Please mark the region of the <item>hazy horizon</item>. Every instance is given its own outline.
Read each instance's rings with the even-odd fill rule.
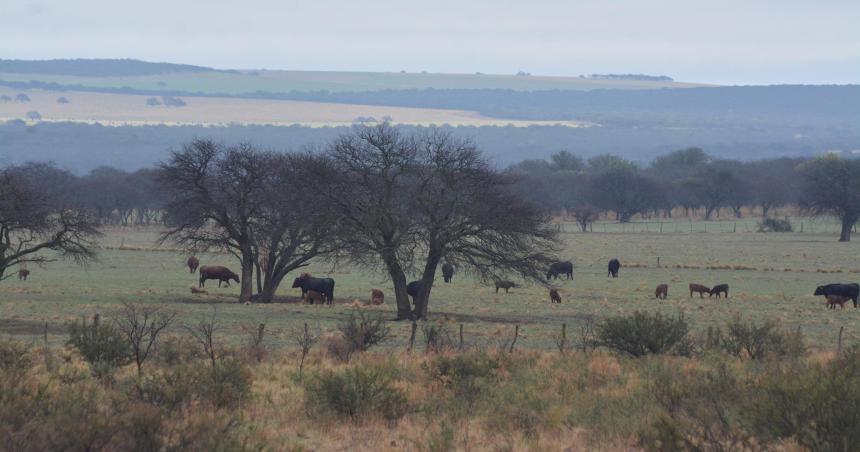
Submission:
[[[512,74],[522,70],[537,75],[572,76],[595,73],[641,73],[672,76],[675,80],[718,84],[859,83],[860,75],[860,2],[845,0],[829,1],[826,7],[806,2],[769,0],[753,4],[732,0],[717,4],[670,0],[646,3],[627,0],[580,5],[541,0],[524,5],[517,2],[478,0],[466,4],[445,0],[429,5],[380,0],[357,4],[325,0],[314,2],[283,2],[271,0],[249,0],[237,7],[224,1],[152,2],[125,4],[104,0],[38,0],[6,5],[0,15],[0,59],[125,58],[193,64],[222,68],[254,69],[439,72]]]

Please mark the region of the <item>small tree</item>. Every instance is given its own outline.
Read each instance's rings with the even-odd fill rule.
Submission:
[[[850,241],[852,229],[860,217],[860,177],[860,161],[842,159],[835,155],[827,155],[810,161],[798,167],[802,178],[802,184],[801,205],[807,213],[817,216],[834,216],[840,219],[841,225],[840,242]]]
[[[22,93],[18,93],[14,98],[16,102],[30,102],[30,97],[26,94]]]
[[[156,343],[160,334],[169,326],[176,314],[164,312],[157,307],[125,302],[117,322],[117,328],[125,337],[130,347],[137,369],[138,375],[142,375],[142,366]]]
[[[37,111],[28,111],[26,114],[27,119],[34,121],[38,121],[42,119],[42,118],[41,114]]]

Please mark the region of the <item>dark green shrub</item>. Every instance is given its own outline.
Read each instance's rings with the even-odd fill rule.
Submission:
[[[793,232],[793,227],[788,219],[765,218],[758,224],[758,228],[759,232]]]
[[[12,339],[0,339],[0,369],[19,372],[29,369],[31,362],[31,357],[29,347],[19,341]]]
[[[215,369],[201,361],[192,364],[175,366],[163,372],[142,378],[133,390],[142,400],[154,405],[174,410],[193,401],[210,404],[216,407],[235,407],[250,395],[252,380],[251,372],[240,360],[228,359],[217,362]]]
[[[724,351],[736,357],[747,357],[755,360],[770,357],[798,357],[807,353],[802,333],[781,330],[778,322],[770,320],[758,324],[753,321],[744,321],[738,316],[727,324],[725,335],[719,330],[714,330],[710,339],[711,345],[717,345]]]
[[[408,409],[408,402],[404,391],[395,385],[399,377],[399,369],[392,364],[363,364],[335,371],[326,372],[316,378],[310,378],[306,384],[306,405],[310,411],[322,416],[331,413],[357,421],[369,416],[380,416],[390,421],[398,420],[405,415]]]
[[[773,441],[792,439],[807,449],[815,451],[854,451],[860,442],[860,382],[860,352],[855,349],[825,365],[816,364],[808,367],[795,365],[771,370],[760,383],[749,413],[750,423],[762,439]]]
[[[76,348],[87,362],[90,363],[95,373],[101,374],[131,362],[130,345],[121,332],[108,323],[99,322],[97,315],[91,324],[87,323],[86,319],[82,319],[80,323],[76,322],[71,324],[69,328],[69,337],[67,344]]]
[[[640,357],[652,354],[658,354],[673,353],[677,354],[686,353],[689,349],[688,325],[683,316],[674,317],[662,315],[658,313],[651,315],[637,310],[629,317],[620,316],[608,318],[598,324],[596,332],[596,344],[635,357]]]
[[[454,407],[460,410],[456,414],[469,415],[483,396],[498,385],[498,371],[500,367],[499,361],[484,352],[476,351],[467,353],[449,356],[442,355],[425,364],[424,367],[431,382],[439,383],[449,390],[451,399],[454,403]]]

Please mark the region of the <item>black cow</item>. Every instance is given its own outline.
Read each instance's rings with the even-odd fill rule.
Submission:
[[[303,274],[295,279],[292,288],[301,288],[302,292],[303,298],[308,290],[312,290],[320,293],[325,297],[327,304],[332,304],[333,300],[333,292],[335,284],[334,280],[330,278],[316,278],[312,277],[308,274]]]
[[[618,273],[621,266],[619,259],[614,258],[609,261],[608,266],[608,277],[610,276],[614,278],[618,278]]]
[[[729,297],[729,284],[718,284],[712,287],[709,293],[709,298],[715,294],[720,298],[721,294],[725,294],[726,299]]]
[[[415,306],[415,299],[420,291],[422,290],[423,286],[423,282],[419,280],[418,281],[414,281],[407,284],[407,292],[408,296],[412,297],[413,306]]]
[[[452,279],[454,272],[454,266],[451,264],[446,262],[442,266],[442,271],[445,284],[446,283],[450,283]]]
[[[564,262],[558,262],[551,264],[547,272],[547,280],[554,278],[558,279],[560,275],[566,275],[567,279],[571,279],[573,275],[573,265],[569,260]]]
[[[860,286],[856,283],[850,283],[846,284],[830,284],[817,287],[814,293],[815,296],[824,295],[822,296],[835,295],[847,297],[851,299],[856,309],[858,306],[858,296],[860,296]]]

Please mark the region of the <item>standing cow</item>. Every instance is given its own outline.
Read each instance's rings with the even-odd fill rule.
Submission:
[[[30,271],[25,269],[21,269],[23,270],[19,270],[18,274],[19,280],[23,280],[25,281],[27,280],[30,273]]]
[[[445,284],[446,283],[450,283],[452,280],[453,275],[455,270],[453,265],[447,262],[445,262],[442,266],[442,271]]]
[[[609,261],[608,266],[608,277],[610,276],[614,278],[618,278],[618,273],[621,266],[620,262],[618,259],[614,258]]]
[[[226,284],[228,288],[230,285],[230,280],[234,280],[238,284],[240,281],[239,276],[227,268],[222,266],[204,266],[199,268],[200,277],[199,278],[199,287],[205,287],[205,281],[211,279],[216,279],[219,281],[218,286],[220,288],[222,282]]]
[[[191,274],[195,273],[195,272],[199,266],[199,259],[194,256],[190,256],[187,261],[187,265],[189,269]]]
[[[845,296],[852,300],[854,307],[857,308],[858,304],[858,296],[860,296],[860,286],[856,283],[849,283],[847,284],[830,284],[817,287],[814,293],[815,296],[824,295],[822,296],[834,295]]]
[[[725,297],[728,298],[729,296],[729,285],[727,284],[717,284],[711,289],[709,293],[709,297],[713,296],[715,293],[719,299],[721,293],[725,294]]]
[[[710,293],[711,289],[708,287],[700,284],[692,283],[690,285],[689,283],[690,297],[692,297],[694,293],[699,293],[701,299],[704,293]]]
[[[514,288],[517,287],[515,283],[511,281],[504,280],[500,280],[495,282],[495,293],[499,293],[499,289],[504,289],[506,294],[507,293],[508,293],[510,288]]]
[[[561,297],[557,289],[553,288],[552,288],[550,289],[549,290],[549,294],[551,299],[551,303],[561,303]]]
[[[554,279],[552,278],[558,279],[560,275],[565,275],[568,279],[572,279],[573,275],[573,265],[569,260],[564,262],[558,262],[551,264],[547,272],[547,280]]]
[[[309,273],[304,273],[295,279],[292,288],[301,288],[303,297],[304,298],[307,292],[311,290],[318,292],[324,296],[328,304],[333,304],[333,293],[335,282],[332,278],[313,278]]]
[[[668,295],[668,284],[661,284],[656,287],[655,292],[655,297],[658,299],[666,299]]]

